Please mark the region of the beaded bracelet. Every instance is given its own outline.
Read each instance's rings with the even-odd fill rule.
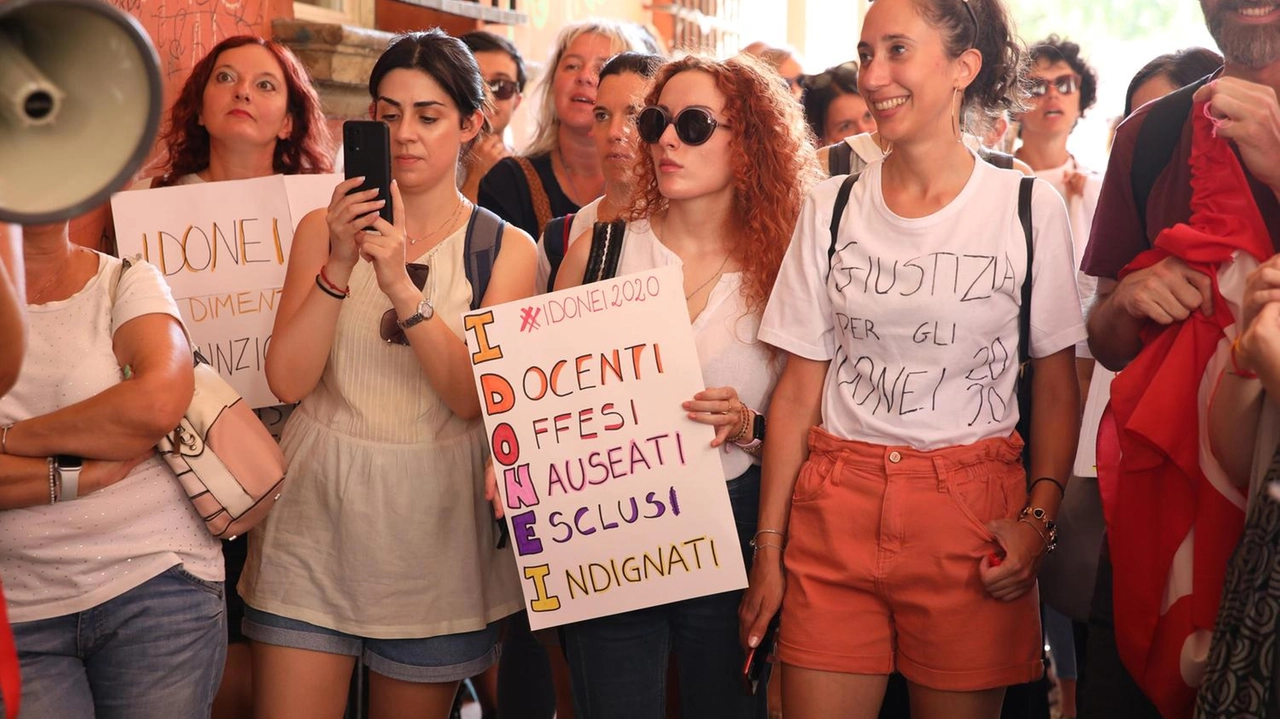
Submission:
[[[48,467],[49,488],[50,500],[50,505],[56,504],[59,495],[58,478],[56,470],[55,458],[49,457],[47,461]]]
[[[739,416],[739,427],[737,432],[732,436],[728,438],[728,441],[737,444],[746,436],[750,429],[751,422],[750,417],[750,411],[744,403],[740,403],[738,412]]]

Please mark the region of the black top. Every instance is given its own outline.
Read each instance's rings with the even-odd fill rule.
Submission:
[[[531,194],[526,176],[514,157],[508,157],[499,161],[481,180],[477,199],[480,206],[490,210],[506,221],[522,229],[536,240],[544,229],[538,225]],[[539,177],[547,194],[551,210],[551,218],[563,216],[577,211],[579,207],[562,191],[554,174],[550,154],[528,157]]]

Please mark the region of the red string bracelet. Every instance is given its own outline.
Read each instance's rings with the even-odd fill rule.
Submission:
[[[325,266],[322,266],[320,270],[319,275],[323,282],[334,291],[346,297],[350,295],[349,287],[343,288],[338,286],[328,278],[325,272]]]

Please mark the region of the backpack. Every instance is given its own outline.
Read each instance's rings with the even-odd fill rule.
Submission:
[[[502,237],[505,230],[506,223],[493,212],[475,205],[467,226],[464,250],[464,267],[466,277],[473,289],[471,305],[472,310],[479,309],[491,279],[493,266],[500,250]]]
[[[828,176],[847,175],[853,173],[854,154],[852,146],[843,141],[828,147]],[[993,166],[1003,169],[1013,169],[1014,163],[1014,157],[1008,154],[991,150],[980,148],[977,154],[982,159]],[[865,163],[859,158],[859,171],[865,167]]]
[[[1034,252],[1032,214],[1032,194],[1035,177],[1024,177],[1020,180],[1018,204],[1018,215],[1025,239],[1027,259],[1024,279],[1021,286],[1021,303],[1019,313],[1019,335],[1018,346],[1019,368],[1015,393],[1018,401],[1020,417],[1016,429],[1024,441],[1023,462],[1030,478],[1030,447],[1032,367],[1029,354],[1030,316],[1032,286],[1031,282]],[[861,172],[847,176],[842,182],[835,199],[830,227],[830,239],[827,253],[828,263],[828,278],[833,267],[841,221],[853,186],[860,179]]]
[[[1137,134],[1130,170],[1130,185],[1137,213],[1145,238],[1149,236],[1147,224],[1147,209],[1149,197],[1157,179],[1170,162],[1179,142],[1192,107],[1194,93],[1214,77],[1209,75],[1154,102]]]
[[[559,269],[568,250],[571,239],[571,231],[573,220],[577,213],[571,213],[562,217],[553,219],[547,223],[542,233],[544,250],[551,267],[550,273],[545,291],[552,292]]]
[[[616,277],[624,241],[626,224],[625,220],[616,220],[612,222],[596,222],[593,228],[591,247],[583,277],[583,285]]]

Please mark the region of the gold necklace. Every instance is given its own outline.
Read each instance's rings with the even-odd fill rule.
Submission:
[[[27,303],[33,305],[38,304],[38,300],[45,294],[62,275],[66,269],[71,263],[71,259],[78,250],[77,246],[73,246],[73,248],[69,251],[68,256],[64,261],[60,263],[58,268]]]
[[[711,275],[710,277],[691,292],[686,295],[686,301],[690,300],[695,295],[703,289],[715,279],[722,274],[731,253],[727,252],[722,263],[716,272]]]
[[[463,209],[468,203],[464,198],[456,204],[453,214],[434,230],[417,238],[412,237],[406,230],[405,235],[408,240],[411,247],[415,245],[420,241],[437,234],[450,225],[458,218]]]

